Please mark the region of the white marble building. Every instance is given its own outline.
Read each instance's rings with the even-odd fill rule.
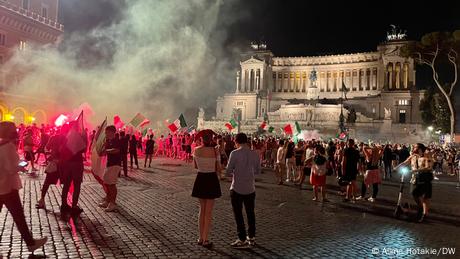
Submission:
[[[404,35],[398,37],[388,37],[387,41],[379,45],[375,52],[305,57],[277,57],[263,45],[253,45],[251,51],[242,55],[239,69],[236,74],[235,91],[227,94],[217,99],[216,114],[212,121],[198,120],[202,127],[217,125],[217,121],[227,121],[238,113],[242,125],[256,125],[261,121],[268,119],[269,123],[282,125],[291,121],[298,121],[307,127],[323,122],[336,129],[340,112],[340,99],[343,95],[342,82],[348,90],[346,94],[347,100],[343,101],[346,115],[352,107],[357,113],[357,123],[375,123],[382,122],[385,118],[385,107],[389,112],[386,119],[390,119],[393,124],[403,124],[416,127],[421,121],[419,110],[419,103],[425,91],[416,90],[414,59],[403,57],[400,52],[401,47],[405,44]]]

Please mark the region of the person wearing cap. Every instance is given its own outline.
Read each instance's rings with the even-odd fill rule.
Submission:
[[[24,212],[18,190],[22,188],[21,180],[18,174],[19,171],[25,170],[24,167],[19,166],[19,156],[17,152],[16,144],[18,136],[14,123],[5,121],[0,123],[0,211],[4,204],[11,214],[16,225],[20,233],[22,238],[27,245],[29,251],[33,252],[44,245],[47,241],[46,237],[39,239],[33,239],[32,234],[29,230],[26,222]]]
[[[260,173],[261,170],[260,159],[256,151],[251,150],[248,145],[248,139],[245,133],[237,133],[235,140],[237,149],[230,153],[229,161],[227,167],[227,174],[233,174],[230,190],[231,201],[237,228],[238,239],[230,245],[236,248],[243,248],[255,245],[255,233],[256,229],[255,224],[255,214],[254,210],[255,206],[255,175]],[[246,232],[242,210],[244,204],[248,222],[248,231]]]

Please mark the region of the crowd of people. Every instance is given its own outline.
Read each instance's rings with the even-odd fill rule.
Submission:
[[[97,154],[107,158],[103,176],[96,176],[106,194],[99,205],[107,212],[116,211],[117,183],[119,176],[129,177],[128,167],[139,169],[139,154],[144,154],[144,168],[151,167],[152,159],[163,157],[191,162],[198,172],[192,192],[192,196],[200,200],[198,244],[206,247],[213,246],[208,238],[211,227],[212,212],[215,199],[221,196],[220,180],[228,176],[232,177],[230,195],[237,228],[238,239],[230,245],[234,247],[246,247],[255,244],[255,191],[254,176],[260,172],[262,167],[274,170],[274,182],[280,185],[291,183],[301,188],[307,177],[313,188],[313,201],[329,202],[326,190],[328,176],[332,177],[340,188],[344,202],[363,200],[375,203],[382,179],[390,179],[395,176],[394,172],[404,166],[410,167],[413,176],[411,182],[414,186],[412,194],[417,205],[417,221],[422,223],[429,211],[429,201],[432,195],[431,181],[439,174],[458,175],[459,154],[454,147],[443,147],[433,144],[426,146],[420,143],[414,145],[367,143],[355,143],[355,139],[341,140],[299,140],[288,137],[281,138],[248,136],[243,133],[235,134],[218,134],[210,130],[205,130],[192,134],[184,132],[161,135],[157,138],[152,135],[129,134],[112,126],[108,126],[103,129],[105,133],[104,144]],[[67,138],[74,127],[74,122],[58,127],[44,126],[16,126],[10,122],[0,122],[0,171],[3,175],[0,179],[0,199],[1,205],[5,204],[12,215],[23,238],[31,251],[43,245],[47,239],[33,239],[26,225],[18,191],[21,187],[18,172],[34,172],[41,156],[46,175],[42,188],[41,196],[36,205],[37,210],[45,208],[45,197],[50,186],[60,181],[63,187],[60,211],[62,217],[77,216],[83,211],[78,204],[84,169],[84,163],[91,155],[96,139],[97,129],[89,135],[86,130],[81,134],[84,144],[77,149],[69,147]],[[247,214],[248,230],[246,231],[242,211],[243,205]],[[20,155],[31,165],[28,169],[19,163]],[[69,190],[73,185],[72,200],[68,200]],[[357,182],[359,174],[363,176],[359,187]],[[372,186],[372,193],[367,193]]]

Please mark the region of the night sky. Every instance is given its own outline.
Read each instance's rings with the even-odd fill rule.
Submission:
[[[295,56],[348,53],[368,51],[374,51],[377,45],[385,40],[386,33],[390,28],[390,24],[394,24],[407,31],[409,38],[417,40],[424,34],[431,31],[460,29],[460,1],[433,1],[429,4],[419,1],[337,1],[263,0],[240,0],[238,1],[225,1],[221,11],[227,15],[236,17],[227,28],[228,38],[226,43],[230,46],[247,46],[251,40],[264,40],[276,56]],[[60,0],[60,20],[65,26],[65,30],[67,34],[77,31],[86,31],[97,26],[106,26],[120,18],[120,10],[124,5],[124,1],[116,0]]]
[[[391,24],[396,25],[407,32],[409,39],[418,40],[426,33],[434,31],[452,31],[460,28],[460,1],[405,1],[343,1],[257,0],[226,0],[221,8],[222,20],[219,24],[226,33],[226,37],[224,49],[233,50],[243,50],[248,48],[251,41],[256,40],[261,40],[267,43],[269,49],[277,56],[307,56],[375,51],[378,44],[384,41]],[[98,26],[108,26],[121,18],[122,11],[127,2],[120,0],[60,0],[60,20],[65,26],[65,31],[67,35],[77,31],[82,33]],[[430,71],[425,67],[417,66],[417,87],[423,89],[432,84]],[[456,91],[456,96],[460,95],[460,91]],[[235,68],[238,61],[235,57]],[[460,101],[457,106],[460,110]]]

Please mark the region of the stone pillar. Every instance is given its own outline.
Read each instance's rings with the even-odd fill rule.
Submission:
[[[403,68],[403,87],[406,89],[408,89],[409,75],[408,71],[409,69],[409,65],[406,63],[404,63]]]
[[[359,70],[353,70],[352,73],[352,82],[353,88],[355,88],[358,92],[359,90]]]
[[[400,86],[401,78],[400,74],[401,68],[400,64],[399,62],[395,64],[395,87],[396,89],[400,89],[401,87],[400,88],[401,84]]]
[[[239,93],[240,91],[240,79],[239,81],[240,77],[240,73],[238,70],[236,78],[236,93]]]
[[[368,82],[367,69],[363,69],[363,79],[362,77],[363,90],[369,90]]]
[[[346,72],[345,70],[345,79],[346,77],[345,83],[350,92],[354,91],[353,90],[352,83],[352,72],[351,70],[347,70]]]
[[[245,91],[246,81],[247,74],[246,76],[247,70],[242,70],[242,74],[241,81],[240,91],[243,92]]]
[[[300,73],[299,84],[300,84],[299,87],[299,92],[304,92],[304,88],[303,83],[304,83],[303,78],[303,71],[298,72]]]

